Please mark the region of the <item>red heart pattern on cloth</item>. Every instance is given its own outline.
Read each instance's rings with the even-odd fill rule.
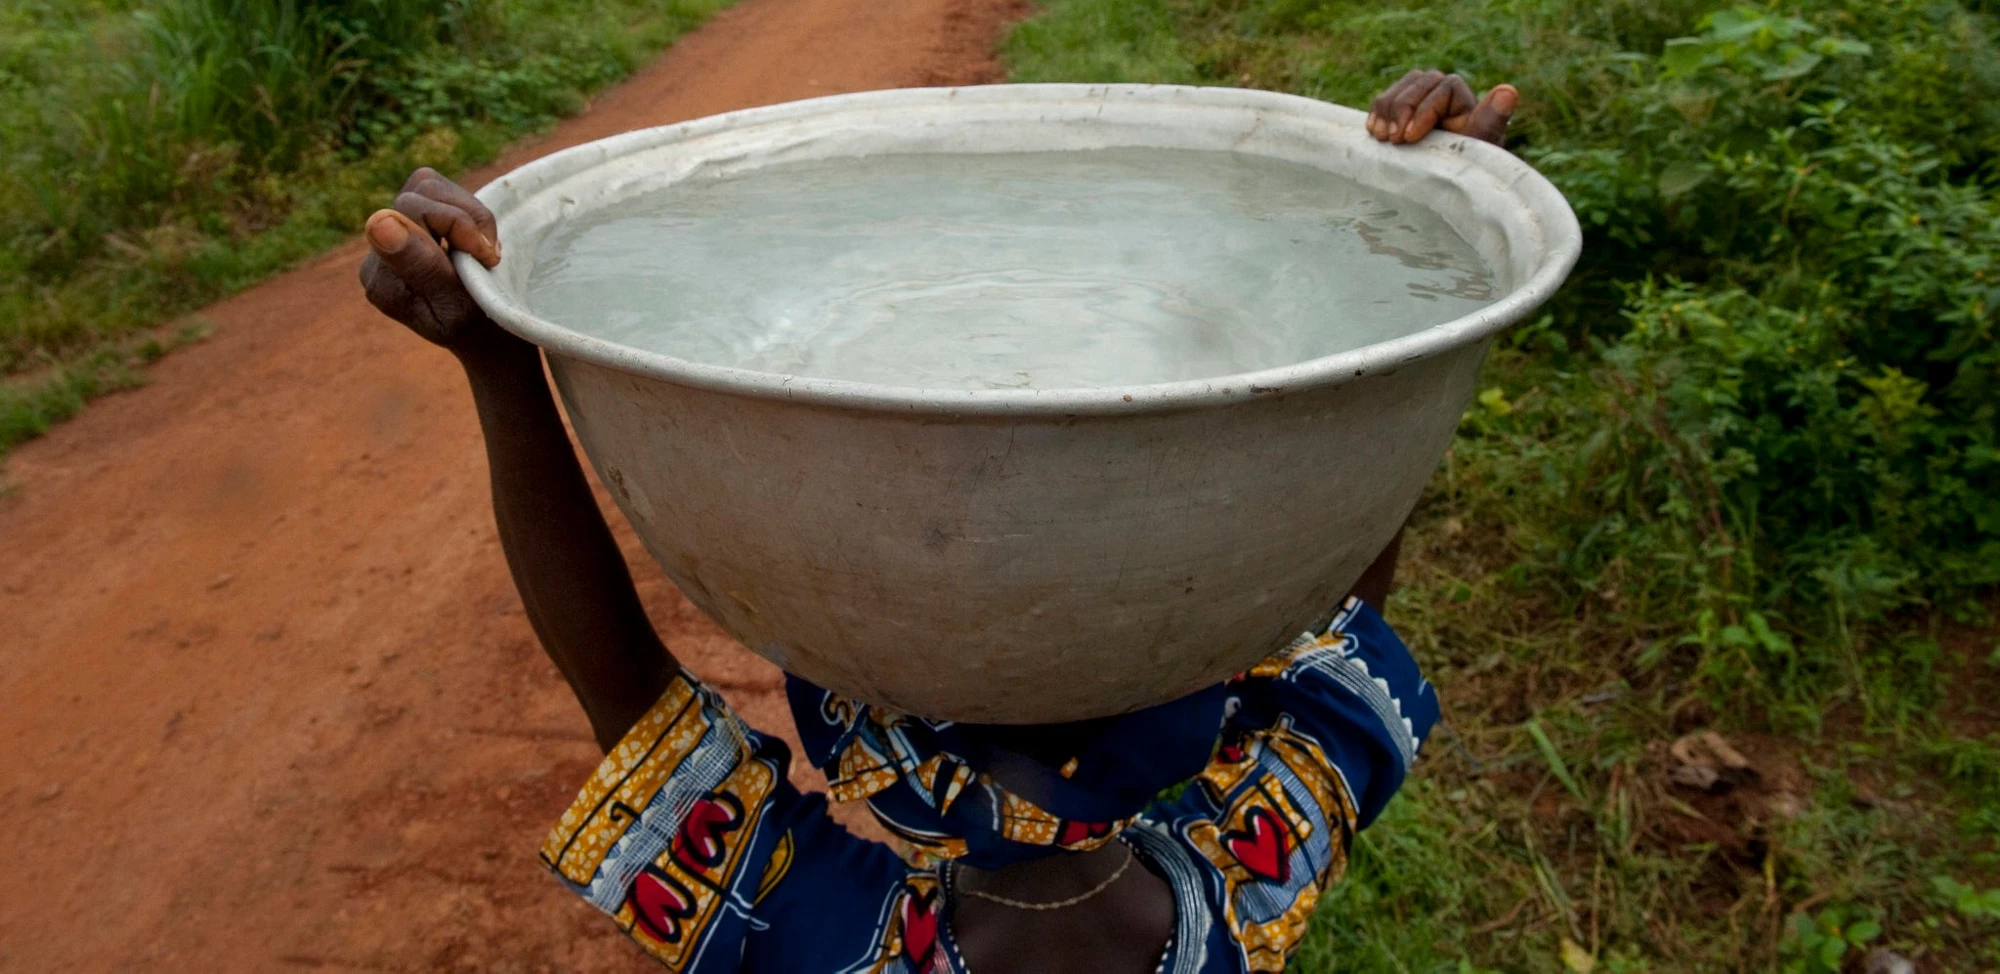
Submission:
[[[1063,823],[1058,833],[1057,844],[1063,846],[1073,846],[1091,839],[1103,838],[1111,834],[1113,830],[1112,823],[1069,820]]]
[[[938,899],[937,889],[919,891],[916,887],[906,887],[900,910],[903,954],[915,971],[926,971],[930,969],[938,943],[939,916],[937,911]]]
[[[741,826],[743,817],[741,805],[733,795],[719,793],[697,800],[690,808],[678,831],[674,846],[674,856],[681,865],[693,872],[704,872],[721,863],[726,853],[725,836]]]
[[[1290,828],[1268,807],[1256,806],[1246,812],[1243,820],[1244,828],[1226,833],[1222,838],[1226,849],[1246,870],[1259,879],[1282,884],[1289,878]]]
[[[632,909],[636,923],[645,929],[656,939],[665,943],[678,943],[682,935],[682,922],[695,914],[695,903],[691,894],[678,882],[655,867],[648,866],[635,880],[628,895],[628,904]]]

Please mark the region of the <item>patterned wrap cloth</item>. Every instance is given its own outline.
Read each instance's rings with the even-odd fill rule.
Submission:
[[[799,793],[787,780],[788,747],[745,726],[712,691],[683,673],[604,761],[546,840],[541,857],[568,887],[611,916],[636,942],[672,971],[839,972],[962,974],[964,965],[951,934],[952,872],[961,863],[993,868],[1036,856],[1095,848],[1120,837],[1174,891],[1177,924],[1160,969],[1178,974],[1280,971],[1301,940],[1320,893],[1343,873],[1351,836],[1374,819],[1400,785],[1439,714],[1438,700],[1404,645],[1371,607],[1350,598],[1323,631],[1307,633],[1232,681],[1174,702],[1106,722],[1062,764],[1043,763],[997,745],[992,729],[884,713],[795,680],[787,687],[807,756],[827,774],[835,800],[866,800],[879,820],[914,848],[909,862],[881,843],[856,838],[829,819],[824,795]],[[1159,792],[1184,780],[1190,785],[1168,799]]]

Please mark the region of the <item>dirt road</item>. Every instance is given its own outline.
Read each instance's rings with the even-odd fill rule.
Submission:
[[[0,970],[648,970],[612,928],[542,874],[533,850],[596,759],[582,716],[535,644],[505,572],[488,506],[483,455],[463,382],[448,358],[372,313],[354,279],[360,248],[353,245],[204,312],[218,334],[160,364],[149,387],[97,403],[80,419],[14,452],[4,476],[17,490],[0,501],[0,806],[9,853],[0,890]],[[558,148],[624,130],[789,99],[871,88],[996,80],[990,45],[1021,0],[743,0],[542,142],[520,148],[474,181]],[[680,599],[618,523],[650,610],[675,650],[761,727],[791,733],[776,670],[737,647]]]

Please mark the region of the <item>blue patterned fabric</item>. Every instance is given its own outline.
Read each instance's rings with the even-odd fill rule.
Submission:
[[[1012,729],[935,721],[903,715],[886,715],[788,675],[787,690],[806,759],[827,774],[836,801],[866,800],[878,820],[927,860],[956,860],[988,871],[1038,856],[1098,848],[1166,789],[1189,779],[1206,767],[1221,730],[1230,688],[1220,684],[1181,699],[1104,722],[1054,765],[1009,749],[1003,742]]]
[[[1323,632],[1305,634],[1240,677],[1189,698],[1095,726],[1073,755],[1027,756],[1003,745],[1006,731],[882,714],[800,683],[790,689],[807,754],[828,773],[836,798],[867,801],[887,826],[914,839],[911,863],[881,844],[855,838],[828,818],[824,796],[801,794],[786,781],[787,747],[744,726],[718,697],[684,674],[606,759],[544,845],[543,859],[571,888],[609,914],[645,949],[675,972],[962,972],[951,932],[952,876],[960,864],[1015,860],[1123,840],[1175,893],[1177,927],[1162,966],[1174,974],[1223,974],[1280,970],[1303,936],[1321,891],[1342,874],[1352,834],[1375,818],[1400,785],[1438,716],[1438,699],[1402,643],[1371,608],[1351,599]],[[1153,798],[1164,786],[1192,779],[1171,801]]]

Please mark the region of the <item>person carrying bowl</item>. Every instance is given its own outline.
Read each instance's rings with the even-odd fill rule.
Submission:
[[[1050,726],[976,726],[885,711],[787,677],[787,692],[806,758],[826,773],[830,795],[801,793],[787,782],[788,746],[747,727],[715,692],[682,668],[651,627],[548,391],[538,350],[490,321],[456,278],[446,248],[462,250],[490,268],[501,260],[494,216],[468,192],[430,169],[417,170],[393,204],[369,217],[361,281],[377,309],[455,355],[467,374],[486,443],[495,513],[506,557],[535,632],[580,701],[607,756],[542,846],[542,859],[570,889],[613,917],[641,947],[674,971],[1116,974],[1280,971],[1303,938],[1321,892],[1343,875],[1349,844],[1396,792],[1440,712],[1436,693],[1377,609],[1390,590],[1400,533],[1325,621],[1238,677],[1181,699],[1120,716]],[[1413,70],[1374,100],[1366,128],[1379,141],[1408,144],[1436,127],[1499,143],[1519,96],[1505,84],[1478,100],[1460,76]],[[863,801],[903,848],[853,837],[828,816],[827,801]]]

